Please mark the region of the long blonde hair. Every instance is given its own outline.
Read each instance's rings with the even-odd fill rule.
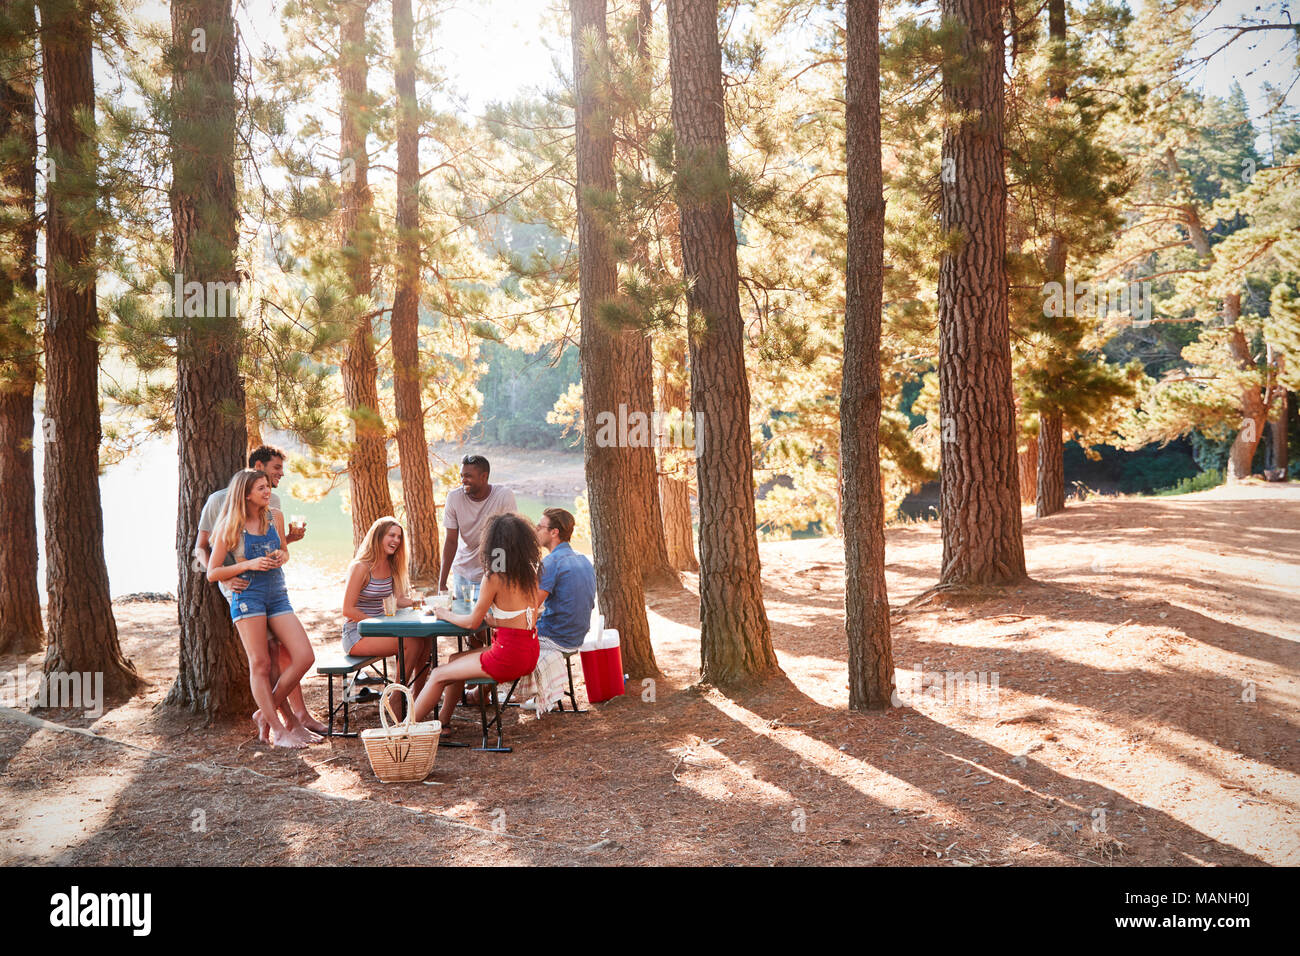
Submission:
[[[231,481],[221,512],[216,522],[216,539],[223,543],[229,552],[233,553],[239,544],[242,532],[249,517],[247,497],[259,479],[270,480],[264,471],[252,469],[244,469],[237,473]],[[261,512],[259,534],[266,534],[271,518],[271,508],[268,506]]]
[[[354,563],[364,564],[370,570],[382,554],[382,540],[394,525],[402,529],[401,540],[398,547],[388,561],[393,579],[393,594],[398,595],[406,595],[408,590],[408,564],[405,530],[393,516],[384,516],[375,520],[369,528],[355,554]]]

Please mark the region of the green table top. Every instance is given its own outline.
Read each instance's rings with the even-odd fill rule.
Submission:
[[[363,636],[417,637],[460,636],[474,633],[474,631],[456,626],[415,609],[405,608],[392,617],[369,618],[358,623],[358,631]],[[467,614],[473,609],[468,602],[457,601],[452,604],[451,611],[461,614]]]

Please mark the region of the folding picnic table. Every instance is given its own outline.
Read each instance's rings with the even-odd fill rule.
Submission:
[[[437,666],[437,638],[441,636],[454,636],[459,640],[475,635],[478,631],[460,627],[413,609],[406,608],[394,615],[365,619],[358,624],[361,637],[376,636],[407,638],[433,637],[430,666]],[[466,683],[487,685],[480,688],[480,712],[483,734],[482,746],[476,749],[504,752],[512,750],[502,744],[502,702],[498,701],[495,680],[472,680]],[[464,601],[454,601],[450,609],[457,614],[469,614],[473,605]],[[405,676],[404,641],[398,641],[398,673]],[[490,693],[496,715],[492,721],[487,720],[485,695]],[[488,730],[494,723],[497,734],[497,747],[487,747]],[[517,680],[511,686],[504,703],[508,704]],[[467,746],[460,744],[444,741],[439,746]]]

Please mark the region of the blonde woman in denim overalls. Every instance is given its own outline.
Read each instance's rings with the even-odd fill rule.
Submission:
[[[282,567],[288,558],[282,514],[270,508],[271,485],[264,472],[248,469],[235,475],[212,537],[212,554],[207,575],[209,581],[226,581],[240,575],[251,580],[249,586],[231,597],[231,614],[249,660],[251,690],[260,709],[252,715],[260,739],[280,747],[299,748],[322,740],[304,726],[285,701],[315,661],[309,640],[288,599]],[[268,627],[290,656],[290,662],[272,686],[273,664],[268,645]],[[224,565],[226,554],[233,551],[238,562]]]

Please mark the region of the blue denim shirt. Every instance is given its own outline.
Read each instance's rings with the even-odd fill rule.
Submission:
[[[539,587],[548,593],[544,610],[537,623],[537,632],[565,649],[580,647],[590,629],[590,621],[596,598],[596,581],[593,566],[587,557],[574,551],[568,542],[562,542],[543,560]]]

